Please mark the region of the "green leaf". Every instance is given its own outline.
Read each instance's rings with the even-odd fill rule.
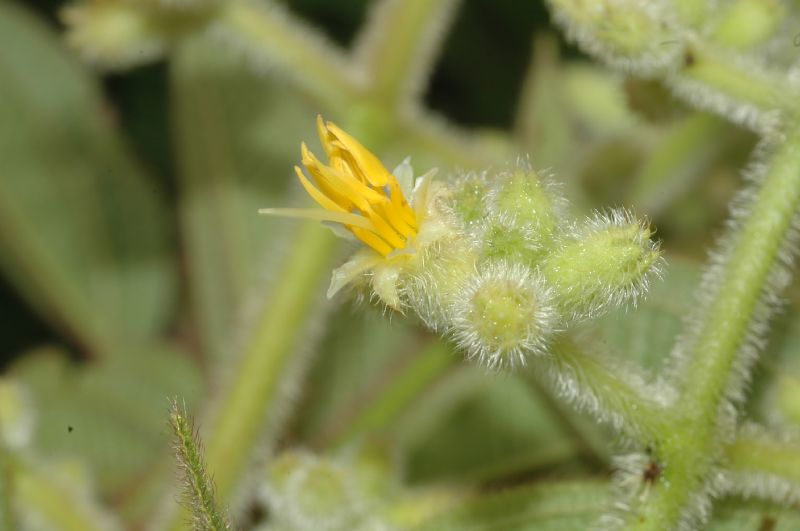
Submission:
[[[540,394],[535,393],[522,376],[511,374],[499,376],[488,375],[479,367],[464,368],[474,376],[462,395],[427,433],[417,433],[409,443],[406,474],[411,483],[418,483],[456,479],[460,480],[483,481],[567,461],[580,451],[579,444],[565,428],[555,412]],[[426,404],[420,403],[420,409],[428,408]]]
[[[11,376],[27,384],[33,395],[37,418],[33,446],[42,455],[50,459],[78,459],[88,464],[101,490],[108,495],[118,495],[144,481],[162,465],[170,465],[166,421],[170,398],[178,397],[191,405],[200,394],[201,382],[198,370],[182,353],[163,346],[152,347],[110,357],[101,363],[84,366],[72,364],[60,350],[48,349],[30,352],[11,368]]]
[[[219,46],[218,42],[197,37],[184,42],[174,54],[171,87],[174,104],[174,123],[181,180],[180,211],[186,251],[191,299],[206,352],[214,357],[235,353],[243,330],[236,325],[246,316],[243,309],[263,296],[269,272],[280,259],[293,222],[256,215],[259,208],[286,205],[285,190],[300,190],[291,168],[298,161],[300,141],[314,139],[314,111],[285,87],[255,73],[243,58]]]
[[[604,351],[612,355],[631,360],[652,369],[660,367],[675,344],[675,339],[683,329],[685,316],[695,302],[701,274],[701,266],[690,260],[668,257],[663,279],[654,279],[647,295],[637,307],[615,311],[594,321],[587,326],[595,343]]]
[[[0,7],[0,267],[36,310],[97,355],[113,351],[112,345],[149,338],[161,331],[170,314],[175,295],[175,279],[165,226],[165,212],[156,191],[126,149],[92,77],[63,50],[55,34],[13,3],[1,2]]]

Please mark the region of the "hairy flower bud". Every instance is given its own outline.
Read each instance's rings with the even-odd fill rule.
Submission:
[[[355,487],[344,467],[332,461],[318,458],[311,454],[295,451],[284,453],[274,461],[268,472],[268,479],[264,494],[267,502],[277,521],[291,529],[304,530],[341,530],[351,528],[360,516]]]
[[[545,179],[538,173],[528,168],[523,167],[507,174],[498,175],[492,195],[492,205],[496,211],[513,219],[518,226],[525,226],[531,230],[538,245],[545,246],[551,242],[558,228],[566,202],[560,194],[553,183]]]
[[[495,369],[524,365],[527,357],[544,353],[556,323],[556,315],[551,305],[551,294],[538,275],[522,265],[499,262],[491,264],[476,273],[468,281],[458,298],[454,307],[452,334],[457,344],[467,352],[470,357],[478,359],[482,365]]]
[[[592,53],[602,57],[611,63],[627,69],[646,74],[667,67],[678,59],[681,49],[680,41],[671,27],[667,24],[668,14],[661,9],[658,2],[647,0],[599,0],[588,2],[580,0],[549,0],[556,18],[563,26],[571,37]]]
[[[606,214],[597,214],[546,259],[542,265],[542,272],[549,285],[554,289],[558,308],[567,318],[578,320],[594,317],[626,302],[633,302],[646,291],[649,276],[658,270],[660,255],[657,244],[650,239],[651,231],[648,225],[638,220],[629,212],[617,210]]]

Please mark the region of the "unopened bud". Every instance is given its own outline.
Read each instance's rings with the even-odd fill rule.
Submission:
[[[545,246],[550,243],[558,226],[566,202],[557,191],[555,185],[545,180],[538,174],[530,169],[520,168],[509,174],[498,176],[492,199],[493,205],[497,211],[511,218],[520,226],[525,225],[531,229],[538,245]]]
[[[487,265],[484,269],[476,272],[463,289],[454,307],[453,336],[457,344],[466,351],[469,357],[478,359],[481,364],[492,369],[524,365],[528,356],[544,353],[555,326],[556,316],[551,305],[551,294],[539,277],[529,269],[519,264],[511,265],[501,262]]]
[[[550,0],[556,18],[564,27],[569,35],[589,51],[620,67],[644,73],[650,73],[666,67],[678,58],[681,48],[679,38],[666,22],[667,14],[660,9],[658,3],[647,0],[599,0],[588,2],[581,0]]]
[[[548,283],[554,289],[557,305],[565,317],[577,320],[594,317],[626,302],[632,302],[646,291],[649,275],[658,272],[660,254],[657,244],[652,241],[650,227],[624,211],[614,211],[606,215],[597,215],[564,244],[547,257],[542,266],[542,272]]]

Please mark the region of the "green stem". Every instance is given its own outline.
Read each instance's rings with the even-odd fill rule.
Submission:
[[[549,355],[532,357],[529,370],[532,375],[563,398],[571,402],[579,409],[592,413],[619,431],[623,431],[645,443],[656,438],[663,430],[666,420],[666,411],[651,395],[645,395],[644,378],[632,372],[632,368],[616,366],[610,360],[592,355],[584,351],[566,336],[559,339],[551,346]],[[643,383],[639,387],[636,382]]]
[[[209,473],[215,478],[220,500],[224,503],[229,500],[237,484],[247,471],[247,467],[262,438],[266,426],[280,413],[282,397],[280,391],[293,354],[303,348],[303,330],[306,326],[309,316],[317,313],[314,308],[319,299],[320,284],[330,271],[330,263],[335,248],[335,238],[316,222],[308,222],[302,226],[276,278],[276,285],[264,302],[263,309],[241,359],[236,364],[233,375],[216,405],[215,415],[204,431],[207,435],[206,456]]]
[[[334,108],[354,99],[358,82],[348,58],[339,51],[334,44],[322,38],[320,34],[292,15],[280,5],[270,2],[260,4],[244,0],[230,1],[228,7],[219,15],[218,23],[256,59],[261,59],[267,64],[281,70],[313,95]]]
[[[175,401],[171,407],[169,419],[176,439],[175,452],[183,477],[187,505],[194,517],[193,521],[196,529],[201,529],[209,531],[224,531],[230,528],[218,507],[215,498],[214,485],[207,472],[200,444],[191,422],[187,418],[185,411]]]
[[[340,447],[362,434],[369,432],[376,432],[384,429],[416,400],[422,391],[430,385],[452,366],[456,358],[451,349],[443,340],[434,340],[413,359],[410,363],[383,391],[379,396],[372,400],[349,422],[344,426],[334,438],[331,447]]]
[[[689,47],[685,53],[684,66],[676,75],[667,78],[667,82],[681,94],[690,104],[722,115],[726,118],[741,122],[758,130],[765,126],[767,115],[778,110],[795,110],[799,95],[787,81],[785,73],[758,69],[754,65],[737,62],[732,55],[714,51],[714,46],[706,43],[698,42]],[[712,92],[707,97],[698,97],[696,90]],[[691,85],[697,85],[698,89],[684,88],[687,82]]]
[[[795,491],[800,492],[800,448],[797,444],[797,440],[787,441],[776,440],[765,435],[757,435],[743,434],[725,449],[728,469],[746,482],[754,484],[766,477],[772,477],[794,485]],[[734,485],[736,491],[746,489],[748,485]],[[752,477],[760,478],[748,481]]]
[[[272,414],[284,371],[293,353],[302,346],[302,331],[310,314],[314,313],[312,307],[318,300],[317,294],[322,279],[328,275],[335,239],[315,222],[308,222],[301,230],[280,274],[276,275],[277,285],[264,304],[264,309],[242,358],[237,365],[235,376],[220,404],[219,412],[208,430],[207,457],[209,469],[213,473],[222,499],[228,498],[237,480],[244,471],[261,432],[268,413]]]
[[[446,27],[459,0],[382,0],[373,10],[371,20],[366,24],[364,33],[360,36],[355,55],[361,57],[370,78],[370,91],[374,97],[394,107],[400,102],[416,100],[431,69],[444,36]]]
[[[680,397],[673,408],[678,419],[666,432],[658,452],[665,466],[660,486],[652,491],[639,517],[632,522],[631,529],[644,530],[673,528],[684,515],[686,508],[699,493],[712,471],[714,454],[720,445],[719,418],[722,407],[730,396],[737,394],[751,362],[742,348],[751,327],[755,312],[763,302],[764,290],[785,246],[787,236],[800,204],[800,129],[795,129],[773,156],[761,186],[750,207],[750,217],[744,221],[739,231],[729,241],[725,263],[714,276],[715,290],[705,295],[711,299],[685,354],[687,361],[683,368]]]

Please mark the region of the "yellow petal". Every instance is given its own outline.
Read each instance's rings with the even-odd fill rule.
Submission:
[[[354,159],[358,167],[371,185],[381,187],[388,183],[390,174],[377,157],[355,139],[340,128],[331,122],[326,122],[327,130],[333,134],[343,147]]]
[[[312,209],[286,208],[264,208],[258,210],[258,214],[282,217],[309,219],[323,221],[329,221],[348,226],[352,226],[362,228],[366,230],[373,230],[372,225],[368,219],[356,214],[340,212],[333,212],[328,210]]]
[[[299,166],[295,166],[294,169],[299,178],[301,183],[306,191],[318,204],[327,210],[338,212],[347,212],[345,209],[341,207],[317,189],[305,176]]]
[[[350,227],[351,232],[360,240],[384,257],[388,255],[393,249],[393,247],[387,243],[373,232],[356,227]]]

